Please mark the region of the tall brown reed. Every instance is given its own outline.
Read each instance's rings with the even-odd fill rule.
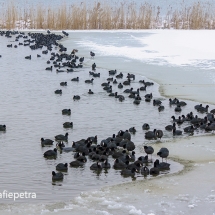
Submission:
[[[179,29],[215,29],[215,6],[208,3],[197,2],[190,6],[182,4],[178,9],[174,10],[170,7],[165,14],[162,12],[160,7],[156,7],[148,3],[143,3],[137,6],[134,2],[130,3],[123,2],[115,5],[111,5],[107,2],[95,2],[91,5],[83,2],[75,5],[69,5],[65,3],[56,8],[50,6],[45,8],[43,5],[21,8],[13,2],[2,6],[4,12],[0,14],[0,27],[6,29],[24,28],[39,29],[52,29],[54,30],[67,29],[141,29],[170,28]]]
[[[197,2],[190,6],[185,6],[181,7],[181,10],[169,11],[168,14],[168,18],[166,27],[168,28],[181,29],[214,29],[215,17],[215,10],[214,5],[207,3],[202,4],[204,3]]]

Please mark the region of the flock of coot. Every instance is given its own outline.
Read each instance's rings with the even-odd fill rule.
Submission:
[[[121,171],[121,175],[134,177],[138,173],[145,176],[149,175],[158,175],[161,171],[170,170],[170,164],[166,162],[169,155],[169,150],[163,147],[156,153],[162,160],[157,159],[153,162],[152,157],[154,151],[153,147],[145,145],[144,148],[145,154],[138,157],[135,156],[135,144],[131,140],[131,134],[136,132],[135,126],[125,130],[119,130],[117,133],[98,142],[97,135],[90,137],[85,137],[77,141],[73,141],[71,147],[64,146],[68,141],[69,133],[61,134],[55,136],[56,146],[54,149],[46,151],[43,156],[47,159],[56,159],[59,153],[72,153],[75,159],[68,163],[59,163],[56,167],[56,171],[52,171],[52,181],[63,180],[64,174],[68,169],[68,167],[74,168],[83,167],[88,160],[94,161],[89,170],[96,171],[112,168]],[[67,35],[68,37],[68,32],[62,31],[63,35],[52,34],[49,30],[47,34],[39,33],[26,33],[14,31],[1,31],[0,35],[10,38],[14,36],[17,44],[13,46],[12,44],[7,45],[8,48],[17,48],[17,46],[27,46],[32,50],[46,48],[41,54],[47,55],[49,52],[51,56],[47,63],[52,65],[44,69],[52,72],[55,69],[57,73],[64,72],[73,72],[77,68],[83,68],[84,57],[77,57],[78,50],[74,48],[71,54],[67,54],[67,48],[58,42]],[[130,73],[126,74],[120,72],[119,74],[116,69],[108,71],[109,77],[107,81],[101,84],[102,89],[107,92],[107,95],[116,99],[120,102],[132,97],[134,105],[138,105],[142,102],[151,102],[153,106],[157,106],[159,112],[164,111],[165,107],[160,99],[153,99],[152,93],[148,93],[141,97],[140,93],[153,86],[154,82],[147,82],[143,80],[139,80],[141,87],[135,90],[131,85],[135,79],[135,75]],[[166,126],[163,131],[158,129],[154,129],[150,131],[150,126],[147,122],[142,125],[142,129],[145,130],[145,139],[152,140],[161,139],[165,132],[172,132],[173,137],[185,133],[193,134],[197,129],[201,129],[210,132],[215,130],[215,118],[214,120],[215,108],[209,112],[208,105],[204,107],[201,103],[193,107],[200,113],[206,114],[202,118],[190,112],[177,118],[172,115],[172,124]],[[169,100],[169,105],[174,108],[175,112],[181,112],[186,103],[176,98]],[[93,84],[95,78],[99,78],[101,74],[96,72],[96,64],[92,63],[92,71],[88,71],[92,78],[84,80],[86,84]],[[41,138],[41,147],[49,147],[55,144],[54,140]],[[113,91],[112,86],[114,85],[121,89],[127,87],[122,94]],[[73,122],[65,122],[63,125],[64,128],[73,128]],[[70,115],[72,110],[63,108],[62,115]],[[183,131],[177,129],[177,125],[181,125],[184,123],[188,124]],[[81,100],[80,95],[74,95],[72,100]],[[0,125],[0,131],[6,131],[6,125]],[[63,94],[62,89],[58,89],[53,93],[58,94]],[[72,82],[79,82],[79,76],[71,79]],[[90,56],[93,60],[96,54],[90,50]],[[24,58],[30,61],[33,56],[29,55]],[[61,82],[59,86],[67,86],[67,82]],[[94,94],[93,90],[89,89],[88,94]],[[20,37],[24,39],[24,43],[19,42]],[[53,49],[57,47],[58,51],[54,52]],[[41,58],[41,55],[36,56]]]

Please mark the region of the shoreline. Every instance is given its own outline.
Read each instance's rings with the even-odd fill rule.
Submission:
[[[210,156],[210,159],[206,161],[197,161],[195,158],[187,159],[179,157],[177,153],[168,158],[183,165],[185,167],[176,173],[168,174],[156,177],[148,178],[142,180],[129,182],[108,187],[102,188],[101,190],[107,193],[109,199],[113,198],[117,196],[120,202],[132,204],[138,212],[133,214],[153,214],[151,215],[160,214],[188,214],[192,213],[197,214],[210,214],[215,211],[214,200],[215,187],[213,183],[215,174],[206,174],[211,172],[211,168],[215,167],[215,146],[214,151]],[[177,140],[173,144],[177,144],[179,145],[192,142],[196,140],[198,145],[201,141],[209,142],[214,140],[214,134],[209,136],[205,136],[195,137]],[[135,200],[139,198],[145,204],[138,204]],[[193,157],[199,157],[198,151],[191,151],[197,154]],[[207,196],[209,202],[204,202],[204,196]],[[166,210],[172,210],[171,204],[175,210],[165,213]],[[172,151],[170,145],[166,146],[169,148],[172,155]],[[204,208],[207,204],[208,209]],[[201,186],[201,190],[197,188]],[[192,209],[192,212],[187,212]],[[172,149],[176,146],[174,145]]]
[[[207,103],[215,105],[215,101],[210,95],[213,90],[215,90],[215,74],[214,69],[207,69],[195,67],[192,70],[187,66],[170,65],[164,68],[163,65],[156,65],[155,63],[147,62],[142,62],[140,59],[130,58],[129,59],[127,55],[124,57],[130,61],[124,63],[124,65],[119,65],[118,70],[122,72],[132,72],[136,74],[145,76],[146,78],[156,82],[159,86],[159,92],[161,96],[168,98],[173,97],[177,97],[180,99],[184,99],[188,100],[207,104]],[[145,33],[149,34],[147,42],[151,41],[150,42],[149,50],[153,52],[153,47],[151,45],[161,34],[161,39],[165,39],[165,35],[178,33],[185,37],[187,34],[187,32],[192,32],[191,35],[196,32],[200,32],[200,36],[208,31],[210,36],[214,35],[215,37],[215,32],[204,30],[195,31],[193,30],[186,31],[182,30],[163,30],[157,29],[159,30],[115,30],[117,31],[109,30],[68,30],[68,33],[77,33],[77,36],[82,33],[97,33],[101,32],[112,33],[116,32],[133,33]],[[146,66],[145,70],[133,70],[133,68],[130,64],[132,61],[140,67],[141,63]],[[105,69],[111,66],[106,64],[105,59],[102,58],[105,56],[99,56],[100,66]],[[117,55],[113,55],[112,59],[114,64],[118,65]],[[163,59],[162,53],[158,53],[161,61],[165,59]],[[155,36],[154,38],[150,39],[151,34]],[[172,72],[172,68],[179,73]],[[106,57],[111,57],[109,52]],[[89,45],[89,49],[94,47],[91,45]],[[96,46],[99,52],[101,48]],[[163,46],[159,52],[164,50]],[[149,72],[153,69],[153,73]],[[165,43],[168,39],[166,37]],[[177,81],[176,78],[176,74],[177,76]],[[186,48],[184,51],[186,52]]]
[[[189,100],[189,101],[198,102],[206,104],[210,104],[215,105],[215,102],[209,101],[211,102],[207,102],[207,101],[203,99],[193,98],[189,98],[185,96],[181,95],[175,95],[177,94],[171,95],[170,96],[168,92],[171,91],[171,87],[168,88],[170,89],[165,89],[165,86],[163,85],[158,84],[160,85],[159,88],[159,93],[162,94],[160,95],[165,97],[168,98],[173,98],[174,96],[180,99]]]

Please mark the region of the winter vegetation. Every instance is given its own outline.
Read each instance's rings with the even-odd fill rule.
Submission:
[[[177,9],[173,9],[171,7],[163,9],[144,2],[140,5],[133,3],[120,3],[116,5],[111,5],[106,2],[96,2],[93,4],[87,4],[83,2],[79,4],[69,5],[64,3],[57,7],[38,5],[36,7],[32,5],[24,8],[13,2],[1,6],[2,8],[0,16],[0,29],[49,29],[53,30],[68,29],[73,30],[80,29],[78,30],[103,29],[109,30],[112,29],[165,29],[215,29],[215,8],[213,4],[202,2],[196,2],[191,5],[187,6],[183,4]]]

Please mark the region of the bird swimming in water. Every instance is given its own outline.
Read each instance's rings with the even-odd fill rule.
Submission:
[[[57,173],[54,172],[56,171],[52,171],[52,180],[54,181],[58,181],[63,180],[63,174],[61,172]]]
[[[91,58],[94,58],[95,57],[95,53],[91,51],[90,50],[90,54]]]

